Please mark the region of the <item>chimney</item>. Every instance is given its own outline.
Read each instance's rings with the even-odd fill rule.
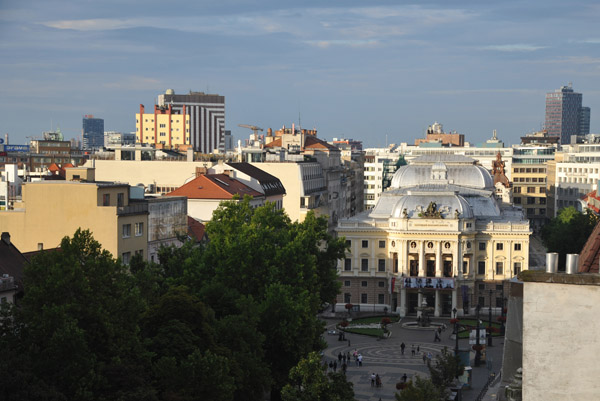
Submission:
[[[557,273],[558,267],[558,253],[546,253],[546,272],[549,273]]]
[[[196,177],[203,175],[206,175],[207,171],[206,167],[196,167]]]
[[[1,240],[7,244],[8,245],[10,245],[10,234],[7,232],[2,232],[1,236]]]

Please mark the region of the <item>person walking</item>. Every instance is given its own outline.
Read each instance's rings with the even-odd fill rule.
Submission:
[[[377,388],[380,388],[382,385],[381,379],[379,375],[377,374],[376,373],[375,383]]]
[[[405,372],[402,377],[402,380],[405,384],[407,381],[407,376]]]
[[[420,345],[418,345],[417,348],[417,356],[420,352]]]
[[[427,356],[425,352],[424,352],[422,357],[424,365],[425,363],[426,365],[427,357]]]
[[[401,350],[401,354],[404,355],[405,348],[406,346],[404,342],[402,342],[400,346]]]
[[[362,367],[362,363],[363,359],[362,355],[359,352],[357,359],[359,368],[360,367]]]
[[[333,364],[333,369],[334,373],[336,372],[337,368],[338,365],[336,361],[334,361]]]
[[[342,354],[343,353],[339,352],[338,357],[338,362],[341,363],[342,359]]]
[[[375,373],[372,373],[371,376],[371,387],[374,387],[375,385],[375,381],[376,377]]]
[[[344,363],[346,363],[347,357],[345,353],[342,355],[343,364]]]
[[[415,355],[415,349],[414,344],[411,344],[411,356],[414,357]]]

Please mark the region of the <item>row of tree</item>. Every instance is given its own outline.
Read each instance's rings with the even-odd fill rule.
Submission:
[[[322,306],[336,297],[339,287],[336,277],[336,261],[344,255],[345,241],[329,236],[326,220],[309,213],[303,223],[291,222],[284,212],[269,205],[253,209],[246,200],[223,203],[206,226],[209,242],[201,247],[186,242],[181,248],[161,248],[158,264],[148,263],[135,256],[129,266],[124,266],[94,240],[90,232],[78,230],[72,238],[64,237],[59,251],[46,252],[33,260],[25,269],[25,295],[17,308],[3,308],[0,324],[0,398],[6,400],[259,400],[270,392],[272,399],[280,399],[283,386],[293,383],[285,398],[292,401],[298,378],[299,361],[315,359],[313,352],[325,348],[321,336],[325,326],[316,316]],[[344,378],[328,376],[320,369],[324,383],[343,381],[348,395],[353,391]]]

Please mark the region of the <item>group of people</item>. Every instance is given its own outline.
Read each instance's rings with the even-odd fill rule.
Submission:
[[[379,375],[374,373],[372,373],[371,376],[371,387],[375,387],[380,388],[382,385],[381,379]]]
[[[331,371],[336,372],[338,367],[339,366],[344,374],[346,373],[348,366],[351,362],[352,358],[357,367],[362,367],[363,355],[355,349],[352,354],[348,351],[347,353],[339,352],[337,359],[337,361],[330,361],[328,366]]]

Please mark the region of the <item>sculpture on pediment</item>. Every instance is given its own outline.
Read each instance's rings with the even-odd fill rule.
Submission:
[[[424,212],[419,213],[419,217],[434,219],[442,219],[443,217],[440,210],[439,211],[436,202],[431,201]]]

